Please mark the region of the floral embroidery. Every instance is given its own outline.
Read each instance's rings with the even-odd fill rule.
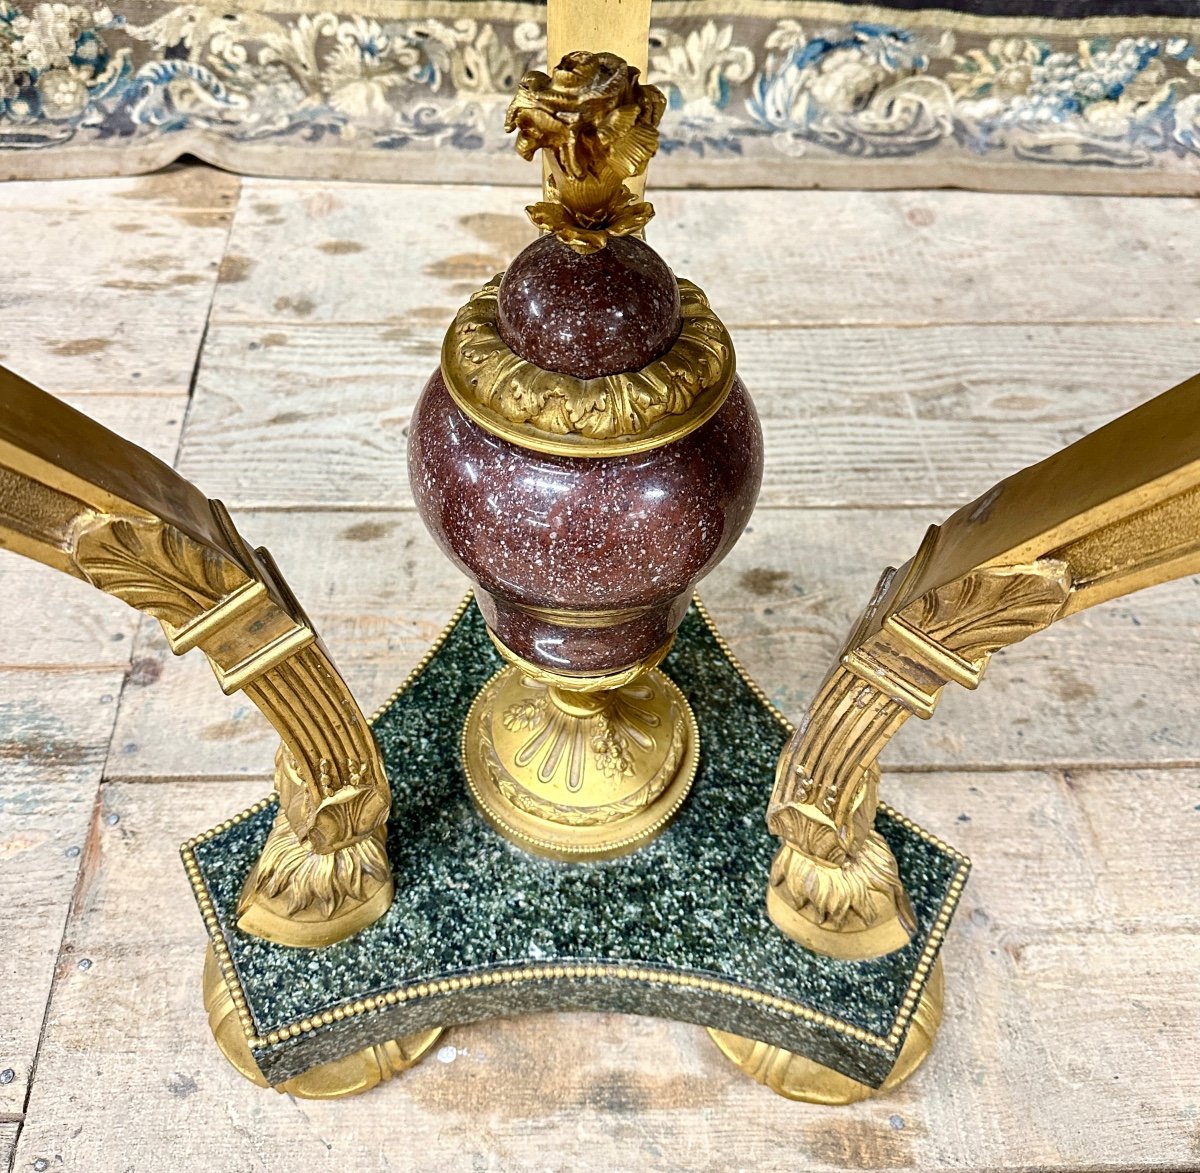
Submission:
[[[108,8],[90,10],[78,5],[39,4],[28,15],[0,0],[0,126],[5,118],[22,125],[43,120],[53,125],[50,138],[62,138],[58,125],[84,117],[95,98],[112,90],[124,76],[128,55],[110,55],[101,34],[116,23]]]
[[[734,88],[752,77],[755,59],[749,46],[733,44],[733,25],[718,26],[709,20],[698,28],[692,27],[683,34],[667,27],[656,27],[651,30],[648,74],[652,82],[665,91],[669,106],[660,148],[665,154],[685,147],[703,156],[706,150],[740,151],[741,140],[730,133],[732,120],[729,108]]]
[[[806,143],[818,143],[841,153],[860,155],[914,154],[953,133],[953,116],[939,83],[927,74],[932,46],[906,29],[856,23],[839,34],[808,37],[795,21],[785,21],[767,38],[768,60],[756,81],[748,109],[757,122],[775,132],[776,145],[789,153],[802,154]],[[944,52],[948,39],[945,35],[935,48]]]
[[[799,153],[814,142],[840,153],[873,156],[910,155],[937,145],[960,144],[979,156],[1011,153],[1024,161],[1149,167],[1155,153],[1195,153],[1198,135],[1195,45],[1185,38],[1093,38],[1063,49],[1037,38],[991,39],[984,47],[957,51],[956,34],[946,31],[932,38],[904,28],[856,23],[838,34],[807,33],[794,21],[784,21],[767,37],[768,56],[749,103],[750,114],[784,152]]]
[[[754,16],[754,4],[739,0],[722,20],[719,0],[698,0],[698,15],[656,20],[651,35],[648,76],[668,96],[655,175],[669,179],[675,158],[741,158],[785,168],[789,157],[897,159],[935,153],[941,161],[989,161],[1131,169],[1172,168],[1200,176],[1200,19],[1194,35],[1089,35],[1087,23],[1063,22],[1061,35],[1020,35],[1020,18],[1010,20],[1014,35],[989,36],[943,12],[935,25],[919,14],[873,8],[869,20],[855,20],[852,5],[841,23]],[[545,29],[531,20],[497,18],[497,4],[462,0],[462,19],[385,19],[327,11],[297,13],[135,0],[119,6],[0,0],[0,171],[21,174],[18,153],[69,143],[80,148],[138,147],[187,131],[189,150],[206,143],[238,145],[247,161],[258,146],[294,148],[292,173],[305,174],[307,154],[332,147],[380,156],[434,150],[488,158],[454,173],[456,178],[492,178],[496,158],[512,161],[511,143],[503,133],[504,110],[523,72],[545,66]]]
[[[1187,134],[1196,130],[1195,114],[1185,105],[1181,121],[1177,98],[1189,88],[1186,74],[1168,77],[1167,62],[1178,61],[1195,75],[1196,63],[1192,46],[1183,39],[1159,40],[1141,37],[1121,39],[1114,44],[1099,40],[1080,42],[1075,52],[1054,51],[1044,40],[992,40],[985,49],[954,56],[956,70],[947,75],[970,147],[980,153],[1011,145],[1017,154],[1141,165],[1150,162],[1149,152],[1167,150],[1176,131],[1182,131],[1186,138],[1174,140],[1185,147]]]
[[[0,0],[0,146],[43,146],[92,130],[100,140],[187,128],[209,130],[240,142],[290,135],[311,143],[329,135],[379,148],[398,148],[418,138],[462,148],[480,147],[484,124],[503,109],[525,65],[544,48],[544,34],[535,23],[509,25],[505,44],[493,26],[475,21],[399,21],[385,27],[364,17],[343,18],[328,12],[283,19],[251,12],[232,13],[202,5],[173,6],[149,23],[139,26],[104,9],[43,3],[32,6],[28,15]],[[52,130],[39,123],[63,121],[70,127]]]

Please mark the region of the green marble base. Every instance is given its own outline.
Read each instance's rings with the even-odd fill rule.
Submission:
[[[875,1087],[889,1074],[907,1030],[906,994],[921,992],[915,969],[939,950],[968,861],[890,810],[881,809],[877,826],[895,853],[920,927],[910,946],[866,963],[837,961],[808,952],[776,930],[764,910],[765,883],[776,846],[763,821],[776,762],[789,730],[723,651],[716,634],[693,606],[663,667],[691,702],[701,731],[701,759],[695,786],[676,821],[659,838],[629,856],[597,863],[559,863],[525,854],[488,827],[471,803],[459,763],[460,730],[472,698],[502,665],[472,604],[410,687],[393,699],[374,723],[395,796],[387,848],[395,871],[396,899],[387,915],[354,937],[317,951],[279,946],[238,932],[234,914],[240,889],[267,836],[275,811],[274,802],[233,822],[192,848],[202,885],[217,913],[211,930],[224,938],[255,1027],[254,1059],[273,1085],[365,1046],[428,1028],[551,1009],[591,1009],[668,1017],[734,1032],[798,1052]],[[343,1012],[334,1023],[303,1031],[298,1024],[335,1008]]]

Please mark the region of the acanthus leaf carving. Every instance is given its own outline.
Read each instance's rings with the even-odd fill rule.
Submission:
[[[105,516],[87,525],[75,537],[74,558],[84,577],[99,589],[172,626],[178,628],[208,610],[250,579],[246,572],[221,551],[190,538],[175,527],[159,520]]]
[[[901,613],[919,630],[968,660],[982,659],[1049,626],[1062,610],[1071,589],[1071,572],[1065,562],[1043,559],[1033,564],[977,569],[926,595]]]
[[[914,710],[929,716],[945,685],[952,680],[973,685],[992,653],[1049,626],[1061,613],[1073,587],[1069,568],[1065,562],[1045,558],[1034,563],[978,568],[927,593],[888,617],[876,614],[884,590],[893,582],[893,572],[886,572],[849,646],[822,685],[808,713],[783,750],[767,815],[768,827],[784,841],[772,868],[771,891],[787,908],[790,930],[868,931],[892,918],[904,924],[905,901],[890,850],[873,828],[878,801],[878,754]]]

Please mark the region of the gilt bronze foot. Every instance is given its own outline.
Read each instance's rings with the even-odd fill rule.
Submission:
[[[768,1044],[710,1028],[708,1032],[722,1054],[747,1075],[787,1099],[826,1106],[846,1105],[890,1092],[910,1078],[929,1055],[942,1020],[944,1000],[944,977],[940,957],[935,964],[912,1017],[904,1043],[891,1072],[877,1088],[861,1082],[805,1056]]]
[[[318,1065],[274,1087],[276,1091],[305,1099],[341,1099],[368,1091],[420,1062],[443,1034],[442,1028],[433,1028],[399,1038],[372,1044],[341,1058]],[[271,1086],[253,1060],[239,1016],[237,1004],[221,972],[212,946],[205,953],[203,976],[203,1001],[214,1038],[223,1055],[242,1076],[261,1087]]]

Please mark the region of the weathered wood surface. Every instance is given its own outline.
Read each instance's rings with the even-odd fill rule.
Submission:
[[[0,360],[170,463],[176,458],[188,404],[191,379],[232,216],[238,181],[213,170],[179,169],[145,179],[0,186],[0,236],[7,246],[0,278]],[[123,604],[44,567],[3,555],[0,564],[0,893],[0,1169],[10,1164],[42,1035],[67,917],[80,870],[88,867],[95,828],[93,815],[123,688],[128,671],[139,616]]]
[[[1193,670],[1200,599],[1193,584],[1179,581],[1072,619],[996,657],[978,694],[950,688],[934,722],[913,722],[887,751],[886,764],[914,767],[967,767],[1200,762],[1200,688],[1182,687],[1162,693],[1163,676],[1186,681]],[[914,553],[930,516],[917,509],[762,510],[724,564],[702,586],[702,595],[746,666],[781,708],[795,718],[802,712],[883,569]],[[387,698],[444,623],[467,584],[433,546],[414,512],[242,512],[238,519],[247,537],[271,549],[368,710]],[[228,776],[264,769],[273,752],[275,735],[246,700],[221,696],[202,657],[175,662],[153,623],[143,622],[137,645],[138,682],[125,690],[108,770],[120,778],[175,778],[210,772]],[[197,736],[180,739],[174,725],[180,714],[189,713]]]
[[[5,1075],[0,1087],[0,1121],[12,1116],[18,1120],[23,1110],[59,954],[71,895],[87,847],[88,831],[102,760],[79,781],[70,781],[51,770],[42,771],[45,782],[23,784],[0,780],[0,890],[4,895],[4,946],[0,951],[0,988],[4,990],[0,1018],[0,1071]],[[87,732],[70,730],[81,741],[86,740]]]
[[[0,1054],[0,1122],[19,1123],[33,1068],[76,876],[87,854],[89,824],[107,754],[123,679],[123,667],[112,664],[103,670],[27,670],[0,668]]]
[[[1120,811],[1130,775],[1079,775],[949,772],[903,779],[904,801],[927,822],[952,824],[978,865],[946,957],[950,1013],[928,1069],[893,1097],[841,1110],[806,1109],[775,1099],[728,1067],[699,1028],[610,1016],[548,1016],[454,1030],[430,1060],[374,1096],[341,1104],[306,1103],[249,1088],[217,1056],[197,1001],[201,943],[175,853],[177,839],[255,800],[262,788],[255,782],[180,782],[170,787],[107,783],[93,849],[68,931],[18,1159],[68,1169],[183,1168],[223,1169],[626,1169],[1038,1167],[1102,1163],[1120,1167],[1187,1167],[1197,1156],[1196,1122],[1180,1119],[1200,1089],[1190,1051],[1200,1027],[1193,977],[1200,960],[1196,910],[1181,911],[1178,893],[1200,884],[1200,863],[1184,842],[1159,857],[1179,884],[1122,882],[1109,838],[1093,836],[1094,819],[1114,803]],[[1178,774],[1146,817],[1143,834],[1168,842],[1200,797],[1200,774]]]
[[[25,786],[45,783],[98,781],[108,753],[108,741],[114,723],[125,676],[125,665],[114,665],[104,669],[0,669],[0,783]]]
[[[229,228],[239,180],[210,169],[179,168],[137,179],[0,184],[0,212],[4,226],[4,268],[0,283],[0,362],[50,390],[187,391]]]
[[[812,325],[1044,324],[1054,322],[1194,322],[1200,294],[1200,207],[1195,201],[1030,195],[1002,206],[990,195],[960,192],[690,191],[651,192],[658,213],[647,234],[680,275],[698,282],[729,326]],[[342,323],[390,320],[402,328],[431,322],[441,330],[465,297],[498,272],[534,234],[522,212],[533,192],[519,188],[294,184],[250,178],[245,185],[230,240],[229,276],[214,305],[213,321]]]
[[[16,1120],[11,1121],[0,1118],[0,1167],[8,1167],[11,1163],[15,1148],[19,1128],[19,1124]]]
[[[766,437],[766,471],[759,507],[919,505],[944,512],[1195,372],[1200,352],[1200,324],[966,327],[962,326],[809,328],[774,327],[741,331],[736,337],[739,371],[754,395]],[[436,365],[445,322],[399,326],[384,321],[337,326],[287,322],[211,325],[188,428],[181,470],[233,508],[412,508],[405,463],[406,427],[418,395]],[[1106,355],[1101,379],[1094,364],[1099,353]]]
[[[986,196],[964,192],[843,192],[791,193],[777,202],[774,192],[665,192],[657,201],[657,243],[679,272],[705,287],[719,312],[738,324],[978,324],[1073,322],[1193,322],[1200,271],[1191,267],[1200,249],[1200,206],[1194,201],[1157,199],[1131,213],[1128,200],[1061,196],[1035,197],[1017,207],[1000,208]]]
[[[220,695],[202,658],[172,659],[155,624],[40,568],[0,557],[0,893],[0,1073],[0,1169],[15,1142],[14,1169],[1147,1168],[1199,1167],[1200,911],[1200,690],[1192,685],[1199,610],[1194,583],[1179,583],[1085,614],[997,657],[979,695],[950,690],[934,723],[911,725],[888,751],[885,793],[901,808],[972,855],[977,865],[947,947],[948,1017],[929,1067],[892,1098],[832,1112],[783,1103],[731,1070],[696,1028],[613,1016],[546,1016],[457,1030],[420,1069],[366,1098],[334,1105],[298,1102],[246,1086],[215,1053],[198,1000],[203,933],[177,862],[177,842],[265,793],[275,738],[248,703]],[[926,524],[1010,472],[1193,372],[1199,350],[1200,213],[1192,202],[920,193],[662,192],[653,239],[683,274],[701,282],[734,328],[741,366],[764,420],[769,460],[761,512],[702,594],[747,666],[788,713],[798,715],[882,567],[910,556]],[[233,509],[244,535],[271,548],[368,708],[385,698],[440,628],[465,587],[412,513],[403,454],[408,416],[454,308],[532,236],[521,212],[533,189],[287,184],[185,168],[147,179],[0,187],[0,226],[24,247],[0,278],[0,359],[160,453]]]

